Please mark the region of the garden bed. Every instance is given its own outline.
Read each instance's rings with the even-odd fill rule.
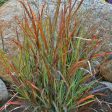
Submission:
[[[11,40],[9,44],[7,44],[8,47],[14,45],[13,51],[9,50],[10,53],[4,49],[0,53],[0,64],[1,68],[0,71],[3,76],[7,74],[11,80],[5,82],[10,94],[8,101],[1,105],[0,111],[9,111],[22,112],[23,110],[36,112],[38,111],[45,112],[61,112],[65,111],[70,112],[86,112],[85,107],[87,110],[87,112],[96,110],[100,112],[101,108],[102,110],[111,111],[111,105],[112,101],[111,96],[112,95],[110,90],[105,90],[104,92],[100,91],[106,87],[99,87],[101,80],[101,76],[97,78],[97,70],[99,66],[96,67],[98,59],[100,57],[103,61],[102,57],[107,58],[107,54],[112,54],[112,52],[110,53],[106,51],[101,52],[100,48],[103,44],[104,40],[103,41],[97,33],[97,31],[99,23],[97,21],[97,26],[93,25],[91,18],[88,23],[89,25],[82,24],[86,22],[79,12],[79,9],[83,1],[78,3],[78,7],[72,7],[70,1],[64,5],[58,0],[57,1],[55,9],[55,14],[51,16],[47,12],[46,8],[43,4],[40,8],[40,12],[35,13],[35,11],[30,4],[25,3],[21,1],[21,5],[23,6],[25,11],[22,20],[20,16],[16,17],[16,21],[18,26],[17,28],[21,30],[22,33],[20,36],[17,30],[16,33],[17,39],[11,37]],[[109,106],[101,106],[106,103],[104,102],[108,102]],[[92,21],[96,21],[97,17]],[[92,108],[90,104],[94,104]],[[20,39],[22,35],[23,40]],[[82,23],[80,20],[83,18]],[[9,5],[12,10],[13,8]],[[99,103],[103,102],[102,105]],[[3,13],[7,15],[4,11]],[[15,2],[11,2],[11,4]],[[103,34],[102,39],[104,35]]]

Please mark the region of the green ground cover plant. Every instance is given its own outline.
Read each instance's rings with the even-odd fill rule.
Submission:
[[[85,32],[83,27],[81,24],[80,19],[78,15],[79,10],[84,0],[81,0],[79,4],[77,4],[71,0],[67,0],[63,6],[61,0],[57,0],[55,3],[55,10],[54,15],[51,16],[46,6],[46,3],[40,7],[37,7],[41,10],[35,13],[29,4],[22,1],[20,2],[24,8],[25,12],[24,17],[21,21],[17,16],[16,20],[18,23],[18,27],[20,27],[22,31],[22,37],[23,35],[22,41],[18,40],[11,41],[17,46],[17,55],[10,58],[7,54],[2,51],[0,53],[0,63],[2,66],[2,74],[8,74],[12,80],[13,88],[17,97],[16,99],[21,102],[8,101],[8,104],[16,104],[23,105],[26,111],[39,112],[79,112],[88,105],[95,101],[95,95],[92,91],[97,81],[91,79],[95,76],[91,69],[91,60],[96,58],[100,56],[103,56],[110,53],[98,54],[97,49],[101,41],[94,35],[89,35]],[[87,74],[85,74],[85,68],[90,72]],[[2,106],[1,111],[6,107]]]
[[[1,6],[7,1],[9,0],[0,0],[0,6]]]

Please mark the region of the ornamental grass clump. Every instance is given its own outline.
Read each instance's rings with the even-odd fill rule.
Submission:
[[[8,74],[11,77],[14,89],[14,90],[18,95],[17,99],[20,101],[25,103],[25,109],[30,111],[37,112],[72,112],[72,111],[76,112],[92,102],[95,101],[95,97],[91,91],[96,81],[91,79],[95,76],[92,72],[90,63],[91,59],[98,57],[99,55],[96,54],[96,50],[100,42],[95,36],[89,38],[82,36],[85,34],[83,26],[81,26],[80,21],[77,15],[83,1],[82,0],[78,3],[73,2],[72,0],[67,0],[63,5],[61,0],[57,0],[55,3],[54,14],[49,14],[49,10],[47,8],[47,2],[40,7],[38,12],[33,11],[33,10],[29,3],[21,1],[20,2],[24,8],[25,12],[24,17],[21,21],[17,16],[16,18],[18,25],[21,29],[23,33],[22,34],[23,37],[21,41],[15,40],[11,41],[17,46],[17,55],[10,58],[11,57],[1,51],[0,58],[0,62],[2,65],[4,74]],[[89,73],[85,75],[85,69],[89,69]]]

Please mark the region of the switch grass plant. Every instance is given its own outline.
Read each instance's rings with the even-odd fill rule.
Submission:
[[[91,79],[95,75],[92,73],[90,61],[94,58],[105,54],[100,54],[100,55],[95,52],[100,42],[95,36],[85,36],[84,28],[80,25],[80,19],[77,15],[83,1],[81,0],[79,4],[77,4],[71,0],[67,0],[67,1],[63,6],[61,0],[57,0],[54,14],[50,15],[47,8],[45,4],[39,7],[40,11],[35,13],[29,3],[27,2],[20,1],[25,11],[23,20],[21,20],[17,17],[16,19],[18,24],[22,31],[22,37],[23,35],[22,41],[15,40],[11,41],[17,46],[17,55],[11,58],[1,51],[0,56],[0,62],[3,68],[3,74],[7,74],[11,77],[15,92],[19,93],[18,94],[18,99],[26,103],[26,109],[30,111],[37,112],[74,112],[81,111],[79,110],[94,101],[95,101],[95,97],[91,91],[96,81]],[[88,69],[89,73],[85,75],[84,73],[84,69]]]

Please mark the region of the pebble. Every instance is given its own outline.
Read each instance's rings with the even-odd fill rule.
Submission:
[[[0,101],[4,101],[8,99],[8,91],[6,86],[4,82],[0,79]]]
[[[100,66],[100,75],[106,79],[107,81],[112,82],[112,60],[109,60],[107,61]]]

